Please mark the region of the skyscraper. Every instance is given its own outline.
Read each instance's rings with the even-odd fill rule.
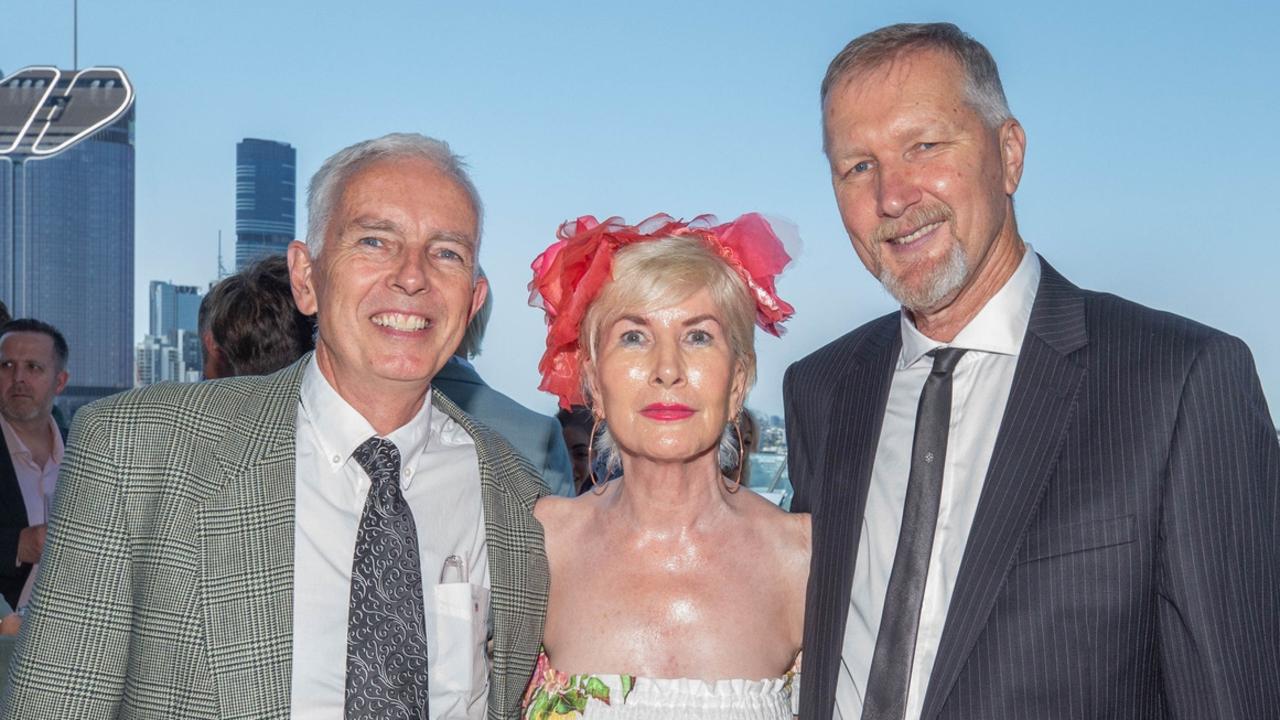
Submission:
[[[118,67],[63,70],[51,67],[28,67],[0,80],[0,295],[15,317],[33,316],[59,327],[70,345],[70,383],[58,402],[68,414],[89,401],[132,387],[133,280],[134,276],[134,91],[126,75]]]
[[[248,138],[238,143],[236,149],[236,270],[240,271],[264,256],[285,253],[288,243],[296,237],[295,207],[296,203],[296,153],[293,147],[283,142]]]
[[[198,330],[198,316],[202,295],[198,287],[181,285],[160,281],[151,281],[149,286],[150,314],[149,330],[151,335],[167,337],[176,345],[176,331],[180,329],[194,332]]]

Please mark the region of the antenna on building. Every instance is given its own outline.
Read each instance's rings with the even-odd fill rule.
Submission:
[[[222,232],[219,228],[218,235],[217,271],[217,278],[220,280],[226,277],[228,274],[223,262],[222,247]]]
[[[78,56],[78,0],[73,0],[73,69],[79,69]]]

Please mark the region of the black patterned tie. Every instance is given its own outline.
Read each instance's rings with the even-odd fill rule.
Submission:
[[[899,720],[904,719],[921,609],[939,508],[950,420],[953,371],[965,349],[939,348],[928,353],[933,359],[932,371],[926,380],[919,401],[906,497],[897,547],[888,585],[864,702],[862,720]]]
[[[370,477],[371,485],[356,536],[350,596],[345,703],[345,720],[425,720],[428,716],[428,680],[423,588],[418,539],[413,515],[400,489],[400,453],[391,441],[375,437],[362,444],[352,455]]]

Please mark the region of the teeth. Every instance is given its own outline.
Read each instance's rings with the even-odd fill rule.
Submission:
[[[420,316],[397,313],[386,313],[373,316],[373,322],[377,325],[400,331],[416,331],[425,328],[428,324],[426,318]]]
[[[906,244],[916,240],[940,226],[943,222],[939,221],[922,227],[908,235],[892,239],[893,244]]]

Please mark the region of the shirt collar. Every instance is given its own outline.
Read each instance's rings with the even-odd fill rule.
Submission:
[[[328,461],[338,465],[345,463],[360,445],[377,434],[368,421],[336,392],[320,370],[313,355],[305,370],[300,389],[302,411],[313,428]],[[384,437],[395,444],[401,455],[402,465],[407,468],[422,454],[431,436],[432,409],[429,390],[421,409],[409,422]]]
[[[27,445],[21,439],[17,432],[4,417],[0,415],[0,429],[2,429],[6,444],[11,455],[21,455],[30,460],[31,452]],[[48,430],[51,434],[53,445],[50,459],[55,464],[61,466],[64,452],[64,445],[61,433],[51,415],[48,419]]]
[[[931,350],[946,345],[989,353],[1013,356],[1018,356],[1029,321],[1041,274],[1040,260],[1030,244],[1026,244],[1024,255],[1015,271],[1001,288],[949,344],[941,343],[926,336],[917,329],[905,309],[900,312],[902,347],[898,368],[904,369],[915,364]]]

